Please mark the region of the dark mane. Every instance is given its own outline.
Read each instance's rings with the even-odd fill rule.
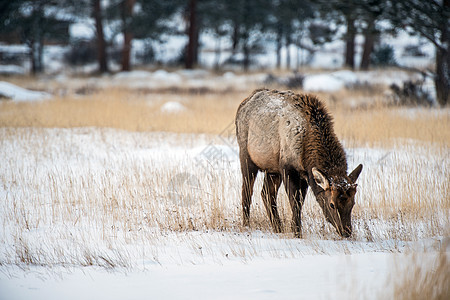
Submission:
[[[303,149],[305,160],[305,166],[309,172],[313,166],[317,168],[329,176],[336,175],[346,176],[347,166],[345,151],[334,132],[333,122],[333,118],[328,112],[325,106],[316,96],[307,94],[305,95],[294,94],[292,98],[295,107],[299,109],[307,121],[308,127],[305,145]]]

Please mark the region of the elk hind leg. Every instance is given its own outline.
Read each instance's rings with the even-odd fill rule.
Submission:
[[[276,200],[277,198],[278,190],[281,184],[281,175],[275,174],[265,173],[264,181],[262,190],[261,194],[268,216],[274,231],[277,233],[281,233],[281,221],[278,213]]]
[[[243,220],[243,226],[248,227],[250,223],[250,209],[253,191],[254,183],[257,175],[258,169],[256,165],[248,158],[241,158],[241,169],[243,178],[242,187],[242,198]]]

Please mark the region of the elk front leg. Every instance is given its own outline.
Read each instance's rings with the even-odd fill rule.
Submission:
[[[302,236],[301,213],[304,200],[304,196],[306,193],[307,185],[306,188],[303,184],[303,181],[297,171],[285,171],[283,180],[285,185],[286,192],[288,196],[292,212],[292,223],[293,231],[296,237],[301,238]]]

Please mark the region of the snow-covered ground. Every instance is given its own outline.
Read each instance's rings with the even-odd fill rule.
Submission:
[[[34,101],[38,100],[47,99],[51,97],[51,95],[47,93],[43,92],[33,91],[28,90],[8,82],[0,81],[0,98],[4,98],[9,99],[16,101]]]
[[[25,274],[5,280],[4,275],[0,283],[3,299],[15,300],[30,299],[87,299],[247,299],[389,299],[393,297],[391,284],[398,278],[404,276],[410,269],[406,267],[395,269],[395,266],[407,266],[412,260],[410,255],[379,253],[369,253],[367,254],[341,255],[322,255],[306,256],[295,259],[269,259],[246,262],[228,262],[224,264],[205,265],[159,266],[148,267],[144,270],[131,271],[108,272],[94,268],[65,270],[60,268],[48,271],[33,267]],[[435,260],[435,254],[428,253],[420,256],[421,261],[427,262]]]
[[[177,89],[181,91],[185,89],[211,90],[224,92],[229,91],[246,91],[250,89],[269,85],[284,89],[284,84],[296,75],[290,74],[275,76],[263,72],[259,73],[242,74],[229,71],[223,74],[218,74],[205,70],[186,70],[168,71],[160,69],[152,72],[139,70],[127,72],[119,72],[113,75],[104,75],[100,77],[74,77],[61,75],[51,80],[47,79],[38,79],[35,84],[39,89],[48,91],[46,93],[27,90],[5,81],[0,81],[0,97],[17,101],[45,99],[50,98],[52,94],[64,94],[71,93],[88,88],[103,89],[118,88],[152,90]],[[359,71],[341,70],[339,71],[311,71],[300,74],[304,77],[302,90],[306,92],[334,92],[344,89],[352,89],[359,86],[380,86],[388,91],[390,85],[395,84],[401,87],[405,81],[410,80],[414,82],[424,80],[421,75],[400,70],[385,70]],[[423,84],[423,88],[429,93],[431,98],[435,98],[434,81],[428,77]]]
[[[0,74],[15,75],[25,75],[26,73],[26,71],[24,67],[16,65],[0,65]]]
[[[285,90],[285,84],[295,77],[294,73],[275,76],[265,73],[240,74],[229,71],[223,74],[218,74],[205,70],[180,70],[175,71],[157,70],[152,72],[139,70],[128,72],[120,72],[113,75],[104,75],[100,77],[74,77],[61,75],[53,79],[40,79],[34,82],[32,88],[46,91],[47,93],[28,91],[15,87],[10,83],[0,81],[0,97],[20,101],[47,98],[51,95],[57,96],[77,93],[80,91],[117,88],[140,90],[145,93],[151,91],[156,92],[193,91],[206,92],[210,90],[214,92],[226,92],[231,91],[248,93],[252,89],[267,86]],[[385,89],[384,95],[387,100],[392,92],[388,89],[391,84],[396,84],[401,87],[405,81],[410,80],[414,82],[424,80],[419,74],[398,70],[385,70],[359,71],[342,70],[338,71],[312,71],[303,73],[304,78],[302,90],[306,92],[324,92],[333,93],[343,89],[349,90],[373,87]],[[429,93],[431,99],[435,99],[434,82],[428,77],[423,84],[423,89]],[[365,101],[371,101],[368,97]]]
[[[277,235],[271,233],[260,198],[261,179],[257,183],[252,211],[252,230],[242,229],[240,225],[240,174],[235,142],[223,136],[159,133],[138,133],[110,129],[82,128],[64,129],[0,128],[0,199],[0,265],[0,299],[146,299],[150,298],[287,299],[334,299],[385,298],[382,293],[390,295],[397,264],[401,276],[416,256],[416,264],[426,268],[438,255],[439,251],[449,252],[448,226],[449,216],[445,188],[449,174],[450,159],[445,149],[404,140],[392,148],[347,148],[349,168],[363,162],[364,170],[360,179],[354,214],[354,235],[349,241],[338,238],[331,226],[325,222],[314,198],[309,193],[303,210],[304,239],[293,239],[289,233]],[[289,213],[285,193],[280,191],[280,210],[285,223]],[[402,211],[403,207],[413,209],[422,206],[421,218]],[[412,197],[414,201],[411,205],[403,203]]]

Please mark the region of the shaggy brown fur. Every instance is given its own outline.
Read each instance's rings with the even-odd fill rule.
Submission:
[[[332,118],[322,103],[313,95],[299,95],[290,91],[282,92],[276,90],[260,89],[255,91],[239,105],[236,117],[236,131],[240,152],[241,169],[243,175],[242,198],[244,226],[249,226],[251,196],[253,192],[253,186],[258,170],[265,172],[262,195],[269,218],[275,231],[281,231],[281,223],[277,212],[276,201],[278,189],[283,180],[293,213],[293,225],[295,234],[301,236],[301,211],[308,186],[311,187],[328,221],[332,223],[340,235],[348,237],[351,233],[351,211],[354,204],[354,196],[356,192],[355,182],[363,166],[359,166],[347,177],[347,164],[344,149],[334,133]]]
[[[334,133],[333,122],[332,118],[329,114],[323,103],[319,101],[315,95],[302,95],[294,94],[290,99],[305,119],[310,128],[306,129],[308,133],[303,144],[303,156],[305,159],[305,165],[309,171],[313,166],[328,174],[345,176],[347,169],[346,155],[341,144]]]

